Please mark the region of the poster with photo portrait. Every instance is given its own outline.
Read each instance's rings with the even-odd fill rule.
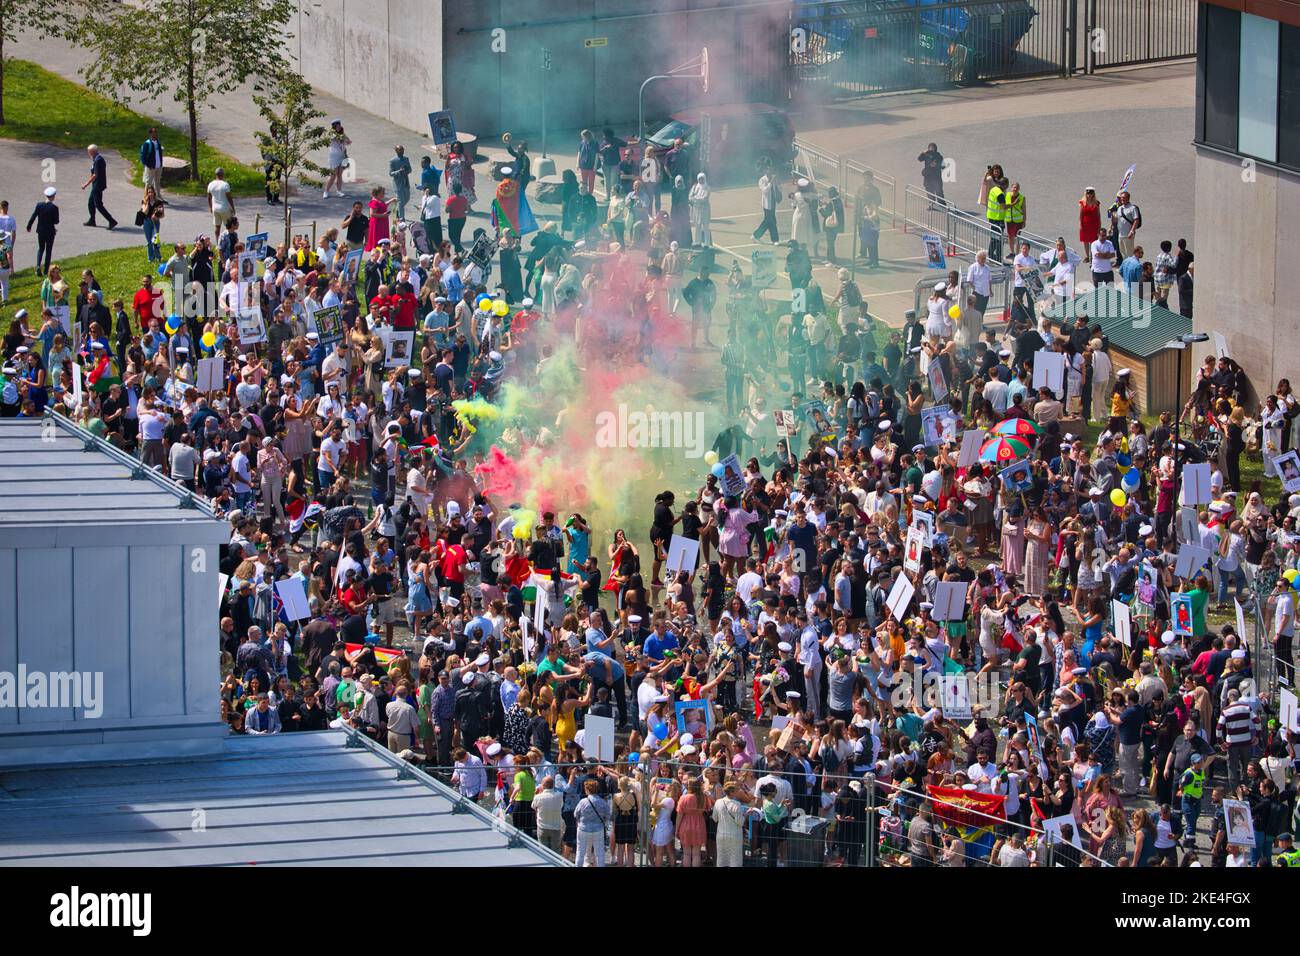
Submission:
[[[385,346],[385,368],[395,368],[411,365],[415,332],[410,331],[391,330],[387,336]]]

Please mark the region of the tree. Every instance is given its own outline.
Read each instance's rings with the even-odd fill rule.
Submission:
[[[19,36],[30,26],[35,26],[36,31],[48,35],[56,32],[53,25],[56,21],[55,0],[0,0],[0,124],[5,123],[4,110],[4,62],[6,42],[16,42]]]
[[[77,43],[93,52],[95,58],[81,73],[90,88],[128,103],[134,97],[148,100],[170,93],[176,102],[183,104],[188,116],[190,179],[198,179],[198,121],[200,108],[215,98],[237,91],[246,81],[278,74],[287,66],[286,27],[297,8],[293,0],[138,0],[130,4],[99,7],[81,17],[72,34]]]
[[[283,202],[284,242],[290,243],[291,217],[291,204],[289,200],[289,184],[296,173],[300,183],[310,187],[320,186],[329,170],[309,158],[311,153],[327,147],[330,139],[329,129],[320,122],[325,115],[312,104],[312,88],[299,74],[285,69],[264,84],[271,93],[254,94],[253,99],[267,127],[266,131],[259,130],[256,134],[264,161],[276,176],[280,186],[279,192]]]

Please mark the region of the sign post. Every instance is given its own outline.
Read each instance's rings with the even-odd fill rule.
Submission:
[[[547,89],[546,78],[551,69],[552,60],[551,51],[544,47],[540,50],[542,54],[541,75],[541,120],[542,124],[541,141],[541,157],[546,159],[547,153]]]

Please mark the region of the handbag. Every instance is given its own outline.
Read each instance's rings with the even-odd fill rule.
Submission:
[[[135,216],[135,226],[143,226],[145,219],[145,215],[143,209],[137,209]]]

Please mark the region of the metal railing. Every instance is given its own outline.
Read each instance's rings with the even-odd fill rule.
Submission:
[[[967,212],[944,198],[928,192],[921,187],[909,184],[905,186],[903,224],[903,231],[913,231],[939,236],[944,242],[947,254],[958,256],[972,256],[982,249],[986,251],[993,245],[995,239],[1000,243],[1004,259],[1014,254],[1013,242],[1004,232],[1000,233],[990,227],[986,219],[977,212]],[[1030,244],[1030,254],[1037,258],[1055,249],[1055,241],[1021,229],[1014,240],[1016,247],[1022,239]]]
[[[860,161],[846,158],[796,137],[794,144],[796,151],[794,166],[796,173],[804,176],[816,185],[835,186],[847,202],[854,205],[854,224],[861,212],[856,206],[857,189],[865,184],[865,175],[870,174],[881,197],[880,211],[888,214],[891,227],[897,224],[897,181],[894,176]]]

